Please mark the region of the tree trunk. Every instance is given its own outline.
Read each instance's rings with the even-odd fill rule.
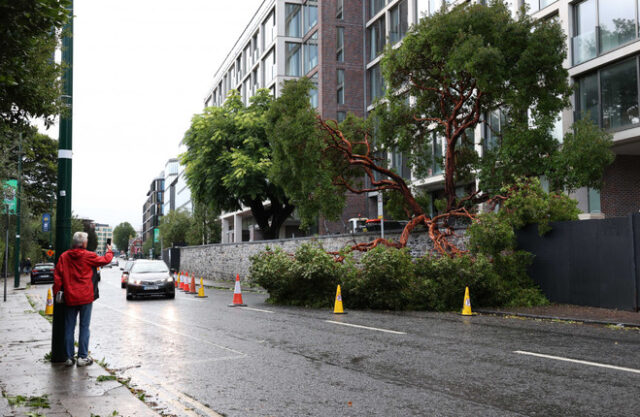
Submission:
[[[447,202],[447,212],[451,211],[454,207],[456,198],[455,179],[455,140],[447,138],[447,143],[445,159],[445,176],[444,174],[445,185],[444,189]]]

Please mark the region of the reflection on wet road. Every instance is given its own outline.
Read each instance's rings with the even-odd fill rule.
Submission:
[[[99,300],[94,305],[90,348],[95,359],[102,359],[148,394],[163,412],[183,416],[428,416],[490,415],[495,416],[548,415],[577,416],[638,416],[640,374],[516,353],[524,351],[640,370],[640,332],[558,323],[517,320],[482,316],[465,318],[452,314],[422,313],[399,314],[351,311],[346,316],[335,316],[328,311],[276,307],[264,303],[265,295],[246,293],[242,295],[249,308],[228,308],[233,293],[209,289],[205,300],[177,292],[175,300],[156,299],[127,301],[119,283],[119,269],[104,269]]]

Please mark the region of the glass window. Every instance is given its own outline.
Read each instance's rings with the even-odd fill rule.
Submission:
[[[386,38],[385,29],[385,20],[384,15],[383,17],[374,22],[367,30],[367,38],[369,54],[369,61],[374,59],[383,52],[384,47]]]
[[[342,20],[344,17],[344,0],[338,0],[336,8],[337,8],[336,13],[336,19]]]
[[[386,3],[386,0],[369,0],[369,18],[371,18],[377,14],[384,7]]]
[[[443,172],[443,141],[442,137],[441,137],[436,134],[434,134],[432,142],[433,148],[433,164],[432,175],[437,175]]]
[[[384,94],[385,87],[382,76],[379,64],[374,66],[368,70],[368,80],[369,100],[369,104],[373,103],[376,99],[382,97]]]
[[[578,118],[590,118],[597,124],[599,124],[598,107],[599,100],[598,97],[598,80],[597,73],[594,73],[581,78],[577,80],[578,88],[578,102],[577,104]]]
[[[586,0],[574,6],[574,31],[575,35],[573,39],[573,50],[574,64],[578,64],[594,57],[597,55],[597,46],[596,29],[597,23],[596,0]]]
[[[285,36],[292,37],[301,37],[301,5],[295,4],[285,3]]]
[[[600,191],[592,188],[587,188],[588,192],[588,209],[589,213],[601,213]]]
[[[275,68],[275,50],[272,49],[265,58],[263,62],[264,74],[264,80],[265,86],[271,82],[276,75]]]
[[[313,85],[309,93],[310,95],[310,103],[313,108],[318,108],[319,103],[318,92],[318,75],[317,73],[311,78]]]
[[[337,114],[337,122],[339,123],[343,122],[346,118],[346,112],[344,111],[338,111]]]
[[[389,35],[391,44],[394,44],[402,39],[405,35],[407,31],[408,27],[408,13],[407,2],[406,0],[402,0],[399,4],[390,11],[390,31]]]
[[[599,11],[600,43],[602,53],[603,52],[610,50],[635,38],[636,34],[635,18],[636,14],[636,0],[599,0]]]
[[[504,112],[500,110],[496,110],[489,113],[485,125],[485,141],[484,145],[485,149],[489,150],[493,150],[497,148],[499,144],[502,127],[506,122],[506,116]]]
[[[602,127],[605,129],[616,128],[639,123],[638,104],[638,84],[636,58],[622,62],[603,69],[600,74],[601,80],[602,114]]]
[[[263,44],[262,47],[263,50],[272,43],[275,38],[275,12],[272,11],[263,24],[262,33]]]
[[[304,11],[304,34],[308,33],[317,23],[318,19],[318,9],[316,5],[306,5]]]
[[[285,45],[286,54],[285,59],[285,74],[288,76],[301,76],[301,43],[286,42]]]
[[[337,72],[337,103],[340,104],[344,104],[344,69],[338,69]]]
[[[556,2],[558,0],[540,0],[540,7],[541,9],[546,7]]]
[[[318,54],[317,35],[316,31],[311,37],[304,45],[304,73],[307,73],[317,66],[318,62]]]
[[[337,47],[336,60],[339,62],[344,62],[344,28],[342,27],[337,27]]]

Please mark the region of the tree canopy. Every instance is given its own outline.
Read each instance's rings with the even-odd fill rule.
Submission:
[[[62,29],[69,19],[67,7],[71,4],[71,0],[0,0],[0,122],[11,124],[26,123],[30,117],[43,117],[52,123],[52,116],[59,114],[60,84],[61,65],[55,63],[53,58]]]
[[[271,166],[271,152],[266,132],[266,114],[273,101],[268,90],[262,89],[252,98],[249,106],[244,106],[241,98],[237,91],[232,91],[222,107],[208,107],[204,112],[193,117],[190,129],[186,133],[183,141],[188,150],[182,155],[182,163],[186,166],[185,175],[195,201],[208,207],[215,212],[232,211],[238,210],[243,206],[249,207],[264,237],[268,239],[277,237],[279,229],[286,219],[293,213],[294,207],[289,201],[282,188],[269,181],[267,174]]]
[[[136,236],[135,230],[131,224],[127,222],[124,222],[119,224],[114,228],[113,233],[113,242],[120,251],[123,252],[128,253],[129,249],[128,245],[129,243],[129,239]]]

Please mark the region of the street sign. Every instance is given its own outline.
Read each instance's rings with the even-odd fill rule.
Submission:
[[[5,180],[3,188],[4,188],[4,205],[8,207],[10,214],[15,214],[16,212],[17,198],[16,200],[17,180]]]
[[[42,232],[44,232],[45,233],[50,231],[51,225],[51,215],[47,213],[46,213],[42,215]]]
[[[158,243],[159,241],[159,230],[158,228],[154,228],[154,235],[153,237],[154,243]]]

